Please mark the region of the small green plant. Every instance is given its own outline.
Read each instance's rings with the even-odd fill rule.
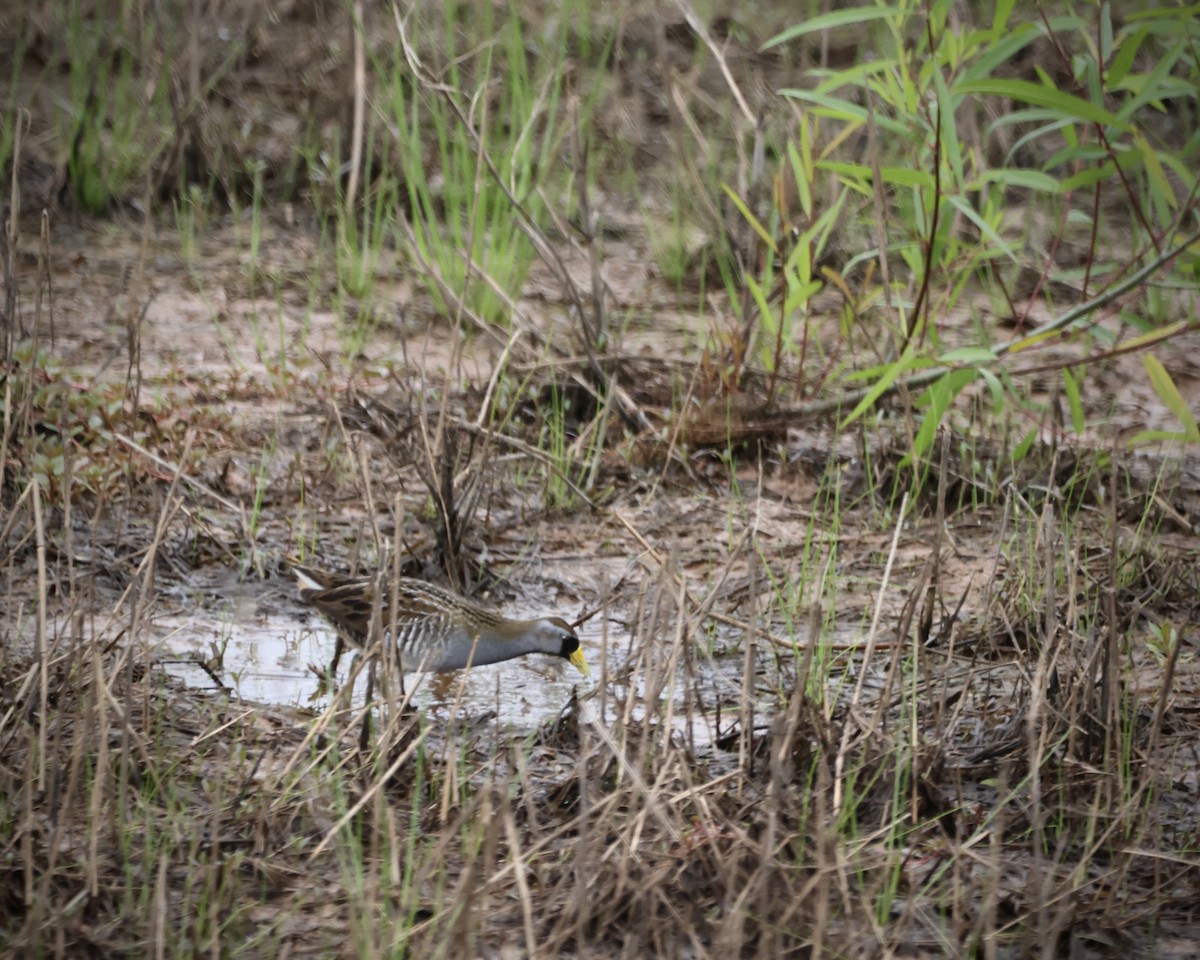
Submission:
[[[16,364],[26,374],[8,379],[12,389],[0,392],[0,420],[11,425],[7,443],[6,467],[20,490],[36,478],[48,502],[60,503],[72,493],[66,486],[98,495],[111,494],[127,477],[128,455],[111,449],[101,437],[125,416],[125,398],[117,386],[87,391],[79,388],[74,377],[43,350],[35,356],[28,340],[14,350]]]
[[[669,205],[665,225],[661,210],[650,209],[645,212],[643,219],[646,227],[648,242],[656,264],[665,281],[673,286],[679,287],[695,268],[695,261],[704,248],[706,238],[704,232],[688,220],[692,198],[679,182],[671,186],[675,195]]]
[[[18,107],[17,97],[18,81],[24,57],[30,41],[30,32],[33,28],[31,18],[23,26],[14,46],[10,63],[10,71],[9,94],[6,101],[0,107],[3,111],[3,121],[0,125],[0,170],[6,170],[13,153],[17,136],[17,124],[23,120],[22,114]]]
[[[198,245],[200,237],[206,232],[209,223],[208,208],[208,201],[199,185],[192,184],[182,196],[173,201],[175,224],[180,237],[180,243],[182,256],[194,281],[199,285],[199,274],[197,268]]]
[[[540,447],[547,453],[550,467],[546,472],[546,505],[552,509],[559,509],[571,505],[575,498],[567,480],[571,475],[575,458],[573,454],[574,445],[568,436],[568,402],[560,389],[551,389],[549,393],[548,406],[543,409],[543,422]]]
[[[76,0],[68,8],[66,26],[66,46],[70,72],[70,97],[63,121],[62,142],[68,146],[67,172],[79,206],[87,213],[98,214],[140,182],[171,125],[167,94],[169,81],[165,65],[157,82],[147,85],[146,78],[138,74],[138,57],[132,45],[141,42],[124,34],[116,21],[90,19]],[[153,90],[148,101],[143,94],[146,89]],[[152,46],[152,38],[141,39]]]

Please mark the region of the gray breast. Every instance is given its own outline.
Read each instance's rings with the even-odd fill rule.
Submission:
[[[397,642],[404,670],[448,671],[465,666],[471,650],[472,639],[454,618],[443,614],[399,624],[397,628]]]

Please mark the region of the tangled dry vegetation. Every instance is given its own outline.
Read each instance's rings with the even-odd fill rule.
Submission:
[[[1048,268],[1031,268],[938,318],[943,353],[902,371],[885,363],[877,342],[925,335],[887,327],[866,296],[877,268],[847,265],[862,237],[848,229],[800,330],[769,323],[781,295],[752,274],[786,248],[787,217],[739,239],[728,214],[785,204],[753,182],[668,259],[660,247],[672,204],[700,187],[677,136],[695,135],[716,164],[722,107],[760,68],[776,87],[797,63],[742,39],[733,17],[616,15],[609,42],[571,33],[572,64],[613,82],[595,107],[596,178],[569,132],[543,142],[573,159],[573,214],[531,231],[538,259],[469,298],[472,274],[499,268],[499,226],[487,261],[469,231],[455,239],[459,288],[421,219],[456,215],[450,186],[412,193],[365,274],[329,205],[362,213],[387,194],[400,131],[381,123],[382,155],[348,154],[376,178],[356,203],[354,179],[316,148],[300,164],[296,73],[307,62],[311,116],[354,134],[354,37],[343,9],[314,2],[266,14],[245,3],[247,47],[226,63],[205,46],[163,52],[198,67],[157,105],[178,124],[133,186],[103,185],[79,167],[91,132],[77,125],[57,169],[47,125],[9,151],[26,213],[6,222],[4,444],[0,459],[0,950],[10,956],[493,957],[1185,957],[1200,951],[1200,542],[1200,474],[1186,446],[1129,448],[1117,441],[1166,420],[1196,381],[1194,321],[1141,336],[1168,351],[1152,390],[1120,341],[1036,337],[994,379],[1012,393],[999,411],[986,390],[918,397],[923,371],[986,332],[1051,313]],[[305,707],[242,699],[227,636],[180,654],[173,627],[233,597],[232,634],[301,617],[279,558],[301,552],[347,568],[393,559],[395,573],[437,577],[494,602],[546,602],[577,616],[597,676],[540,714],[508,673],[496,673],[494,700],[527,705],[531,718],[515,723],[455,678],[436,713],[382,663],[355,662],[372,679],[373,703],[356,696],[355,674]],[[415,19],[370,19],[361,69],[394,44],[408,94],[452,98],[475,78],[415,57]],[[594,182],[619,194],[631,152],[664,192],[633,217]],[[47,12],[31,5],[18,80],[56,58]],[[111,187],[103,216],[49,231],[31,210],[85,210]],[[833,30],[793,56],[825,67],[851,54]],[[208,205],[190,206],[172,183],[215,183]],[[210,148],[215,141],[268,158],[261,170]],[[167,668],[189,658],[212,683],[183,683]],[[527,31],[559,22],[540,7],[510,20]],[[532,224],[539,187],[508,198]],[[945,416],[923,440],[924,411],[942,402]],[[499,83],[472,108],[501,110]],[[173,208],[173,231],[142,212]],[[468,141],[465,155],[493,160],[484,141]],[[438,28],[469,32],[459,11]],[[917,283],[909,302],[939,297]]]
[[[12,633],[35,641],[32,655],[13,643],[4,660],[5,927],[10,948],[83,955],[196,953],[236,947],[252,955],[469,955],[496,945],[501,955],[746,956],[994,953],[1002,956],[1073,951],[1106,956],[1134,944],[1185,942],[1196,921],[1196,669],[1180,633],[1152,635],[1149,619],[1190,629],[1199,616],[1194,542],[1132,524],[1164,496],[1123,475],[1106,485],[1126,492],[1100,508],[1084,492],[1069,522],[1059,519],[1063,499],[947,511],[944,498],[954,490],[948,453],[933,495],[893,543],[872,533],[873,497],[843,511],[838,532],[814,523],[808,562],[795,504],[764,487],[746,506],[751,515],[716,555],[704,541],[728,519],[722,503],[686,494],[647,498],[621,483],[625,527],[596,513],[543,518],[557,529],[542,548],[585,537],[643,561],[603,599],[607,626],[598,685],[564,704],[561,718],[522,735],[474,713],[468,702],[453,720],[428,721],[386,690],[364,743],[362,705],[339,699],[321,711],[266,706],[172,684],[145,643],[132,642],[154,617],[154,598],[214,559],[206,539],[215,535],[177,483],[136,506],[155,521],[107,534],[99,503],[54,516],[35,511],[31,494],[10,509],[7,600]],[[886,609],[845,642],[834,642],[845,622],[820,603],[792,608],[771,583],[801,565],[825,566],[836,552],[839,578],[874,582]],[[996,546],[1005,524],[1028,552],[1019,558]],[[270,573],[258,588],[267,596],[289,589]],[[823,604],[862,600],[846,585]],[[375,447],[377,476],[395,461]],[[780,534],[790,546],[763,551]]]

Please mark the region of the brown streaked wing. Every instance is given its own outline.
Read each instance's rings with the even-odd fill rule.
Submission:
[[[482,625],[495,626],[505,622],[504,618],[489,610],[435,585],[412,579],[402,579],[399,584],[400,592],[401,620],[409,609],[415,617],[432,617],[442,614],[458,615]]]

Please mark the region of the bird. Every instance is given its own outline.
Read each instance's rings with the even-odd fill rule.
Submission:
[[[447,672],[473,666],[492,664],[533,653],[553,654],[568,660],[586,679],[591,673],[576,633],[566,621],[554,616],[522,620],[506,618],[450,591],[419,579],[404,577],[394,579],[382,574],[348,577],[288,561],[298,583],[300,599],[320,612],[337,628],[340,636],[356,647],[367,648],[376,601],[379,596],[379,623],[386,632],[394,621],[401,671]]]

